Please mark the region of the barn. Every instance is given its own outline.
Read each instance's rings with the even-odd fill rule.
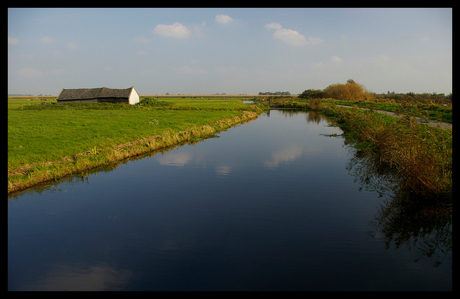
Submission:
[[[139,95],[133,86],[126,89],[115,89],[104,87],[100,88],[91,88],[69,89],[63,89],[57,99],[58,103],[100,102],[123,103],[135,104],[139,102]]]

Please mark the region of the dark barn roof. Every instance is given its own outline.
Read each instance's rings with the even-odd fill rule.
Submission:
[[[115,89],[104,87],[100,88],[93,88],[87,89],[89,88],[77,89],[63,89],[57,99],[58,101],[73,100],[86,100],[92,99],[115,98],[124,98],[128,99],[131,91],[132,87],[125,89]]]

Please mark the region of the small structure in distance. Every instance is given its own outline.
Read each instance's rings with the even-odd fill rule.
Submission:
[[[115,89],[104,87],[100,88],[91,88],[69,89],[63,89],[57,99],[57,103],[74,103],[97,102],[124,103],[131,104],[135,104],[139,102],[139,95],[133,86],[126,89]]]

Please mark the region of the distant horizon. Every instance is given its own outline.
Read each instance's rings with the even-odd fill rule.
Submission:
[[[332,84],[345,83],[350,78],[375,94],[390,92],[400,93],[452,93],[452,8],[8,8],[8,94],[59,94],[63,88],[94,88],[104,86],[118,88],[134,85],[140,94],[207,94],[224,93],[246,94],[279,90],[297,94],[309,89],[323,89]]]
[[[177,95],[186,96],[283,96],[287,97],[292,96],[297,96],[301,94],[301,93],[297,94],[283,95],[269,95],[249,94],[237,94],[233,93],[227,94],[228,93],[200,94],[176,94],[171,93],[167,94],[139,94],[139,96],[179,96]],[[44,97],[57,97],[60,95],[58,94],[54,95],[50,94],[9,94],[6,96],[11,97],[28,97],[26,96],[37,97],[41,96]],[[395,95],[402,95],[407,94],[412,92],[400,93],[394,92]],[[447,96],[448,95],[453,94],[451,93],[446,94],[444,93],[435,93],[438,94],[443,94]],[[386,93],[376,93],[370,92],[373,94],[388,94]],[[414,93],[417,94],[424,94],[422,93]],[[432,93],[426,93],[429,94],[434,94]]]

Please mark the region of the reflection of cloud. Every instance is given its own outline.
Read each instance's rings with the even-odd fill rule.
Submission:
[[[303,150],[301,146],[297,145],[298,146],[291,146],[293,147],[283,149],[278,151],[272,152],[272,160],[264,162],[264,165],[271,167],[277,167],[280,163],[293,161],[302,155]]]
[[[107,291],[122,290],[132,276],[131,271],[125,270],[118,271],[106,266],[97,266],[85,268],[77,268],[66,265],[64,266],[58,266],[42,280],[35,281],[31,284],[23,286],[22,291],[32,290],[37,291]]]
[[[227,174],[231,173],[231,167],[229,166],[218,166],[217,168],[216,166],[216,171],[218,175],[229,175]]]
[[[161,156],[156,156],[155,158],[161,165],[182,166],[186,165],[192,158],[192,156],[189,152],[173,153],[169,152]]]

